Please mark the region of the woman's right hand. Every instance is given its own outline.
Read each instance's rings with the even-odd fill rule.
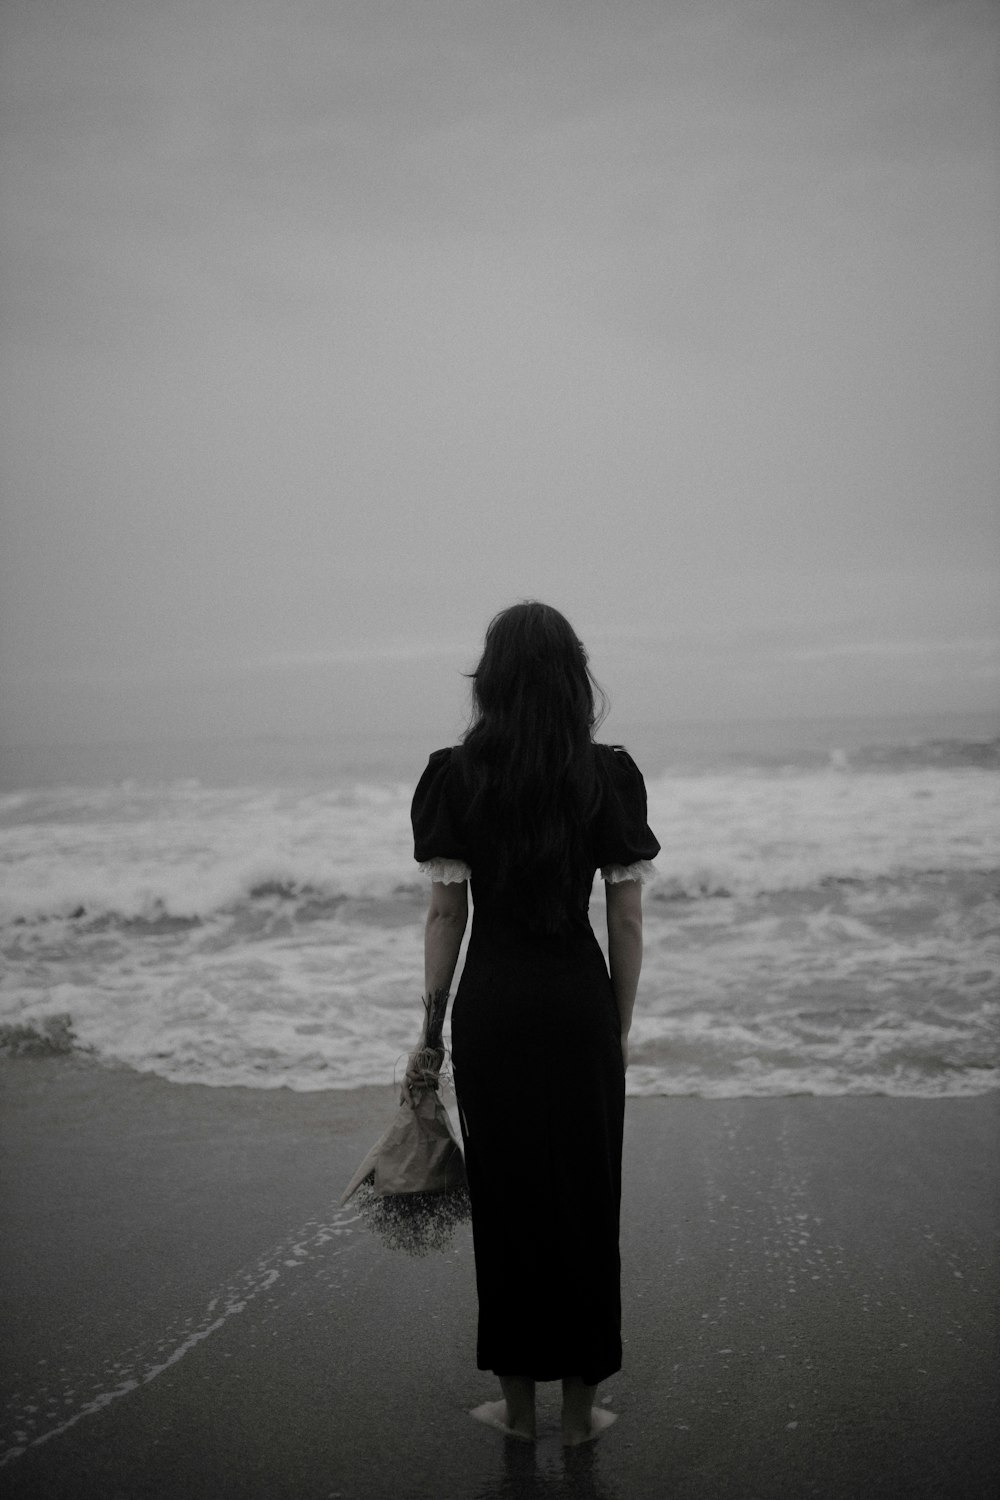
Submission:
[[[444,1062],[444,1050],[440,1048],[428,1048],[422,1039],[416,1050],[409,1056],[404,1077],[400,1102],[408,1101],[413,1103],[411,1092],[414,1089],[438,1088],[437,1079]]]

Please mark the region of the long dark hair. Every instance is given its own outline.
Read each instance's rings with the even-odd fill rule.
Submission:
[[[587,653],[566,618],[553,607],[528,600],[497,613],[487,629],[482,657],[471,676],[473,716],[464,740],[464,758],[471,789],[470,817],[486,829],[496,861],[496,889],[506,905],[534,930],[552,933],[565,929],[585,852],[582,845],[585,827],[599,795],[591,736],[607,711],[607,699],[589,670]]]

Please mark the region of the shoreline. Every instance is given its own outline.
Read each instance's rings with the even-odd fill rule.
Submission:
[[[540,1388],[541,1441],[519,1452],[467,1418],[467,1408],[494,1395],[492,1378],[474,1370],[475,1302],[470,1234],[460,1229],[448,1251],[417,1261],[382,1249],[337,1202],[344,1185],[396,1105],[392,1087],[310,1093],[180,1085],[75,1057],[3,1059],[4,1271],[0,1293],[10,1384],[2,1447],[28,1446],[3,1468],[7,1494],[70,1500],[237,1496],[295,1500],[584,1494],[613,1500],[830,1497],[986,1497],[1000,1474],[995,1438],[998,1096],[933,1100],[865,1096],[702,1099],[690,1096],[628,1097],[622,1220],[624,1369],[600,1391],[622,1418],[600,1444],[564,1459],[552,1426],[554,1390]]]

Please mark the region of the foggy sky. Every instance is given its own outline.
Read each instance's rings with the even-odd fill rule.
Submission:
[[[448,720],[490,614],[518,597],[542,597],[569,613],[622,714],[636,718],[981,709],[998,703],[997,7],[977,0],[529,0],[344,0],[7,0],[2,12],[3,420],[2,727],[7,742],[404,726]]]

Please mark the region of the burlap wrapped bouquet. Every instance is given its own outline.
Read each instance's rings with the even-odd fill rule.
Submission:
[[[440,1077],[445,1051],[438,1044],[443,1015],[439,1024],[433,1009],[434,996],[428,1013],[427,1043],[410,1056],[398,1111],[383,1134],[362,1160],[341,1199],[342,1206],[355,1196],[365,1224],[388,1246],[416,1256],[446,1246],[456,1225],[471,1217],[464,1160],[440,1093]]]

